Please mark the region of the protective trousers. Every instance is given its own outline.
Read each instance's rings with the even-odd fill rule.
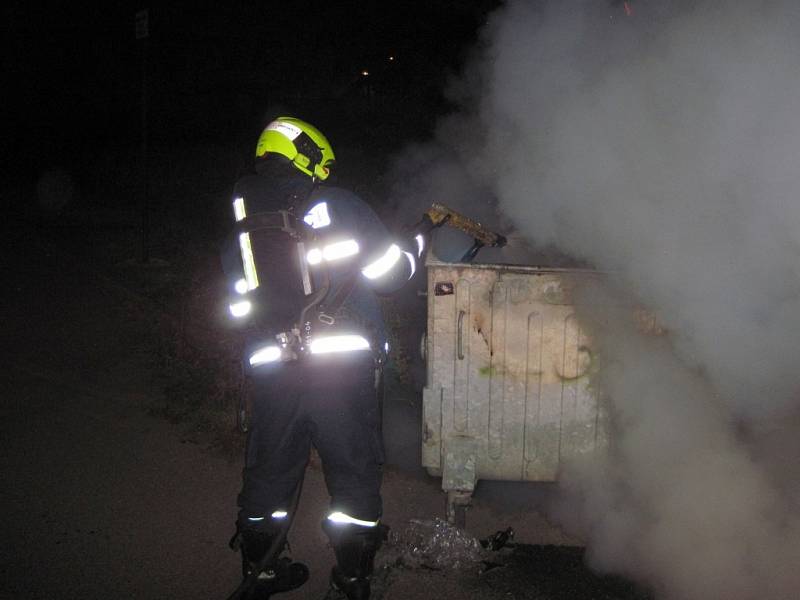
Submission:
[[[288,509],[294,490],[302,480],[313,443],[321,458],[325,480],[331,499],[331,509],[361,520],[378,521],[382,511],[380,492],[384,457],[381,430],[381,412],[375,388],[375,362],[369,351],[313,356],[304,360],[268,365],[254,369],[251,430],[248,437],[242,490],[239,496],[239,529],[271,532]]]

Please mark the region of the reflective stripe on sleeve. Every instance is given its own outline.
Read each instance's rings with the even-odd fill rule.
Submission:
[[[410,274],[407,279],[411,279],[416,271],[416,261],[412,254],[408,252],[404,251],[404,253],[408,260],[410,267]]]
[[[370,348],[369,341],[364,337],[357,335],[338,335],[334,336],[329,336],[313,339],[309,347],[312,354],[323,354],[341,352],[346,352],[362,350],[366,350]]]
[[[267,346],[260,349],[253,353],[249,358],[249,364],[252,366],[274,362],[280,360],[282,356],[282,352],[279,346]]]
[[[330,244],[324,247],[322,251],[323,256],[326,261],[332,261],[358,254],[360,250],[358,243],[353,239],[347,240]]]
[[[378,259],[362,269],[362,274],[369,279],[375,279],[384,275],[390,271],[402,256],[402,251],[396,244],[392,244],[386,252]]]
[[[313,248],[307,252],[306,259],[309,265],[314,265],[318,264],[324,260],[330,262],[358,254],[361,251],[358,243],[354,238],[342,241],[336,242],[326,245],[321,249]]]

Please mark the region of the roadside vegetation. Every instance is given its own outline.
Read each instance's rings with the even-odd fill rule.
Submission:
[[[27,216],[41,222],[41,229],[67,252],[95,266],[102,281],[126,289],[129,309],[144,317],[143,352],[153,391],[145,409],[182,427],[185,441],[213,447],[233,457],[240,454],[245,439],[236,419],[243,383],[241,333],[232,325],[227,310],[226,288],[219,258],[219,246],[231,223],[229,195],[234,181],[248,166],[249,155],[233,147],[211,145],[179,148],[152,148],[148,165],[148,231],[143,236],[140,173],[135,155],[106,150],[95,156],[82,157],[82,171],[62,169],[44,175],[37,191],[37,211]],[[382,303],[391,335],[392,360],[386,374],[389,385],[413,387],[413,342],[409,339],[412,317],[400,307],[402,299],[384,298]],[[380,178],[355,178],[350,173],[348,181],[341,181],[375,204],[380,191]],[[357,157],[360,151],[343,148],[341,154]]]

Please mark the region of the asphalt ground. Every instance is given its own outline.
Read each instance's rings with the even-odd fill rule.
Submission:
[[[227,548],[236,515],[235,499],[240,485],[241,459],[225,457],[175,425],[146,413],[150,400],[161,392],[150,368],[149,305],[121,281],[110,278],[90,260],[77,258],[37,231],[19,227],[4,235],[6,275],[0,298],[4,322],[0,347],[5,368],[0,379],[0,471],[3,480],[0,561],[0,599],[224,598],[238,585],[240,570],[239,557]],[[387,466],[384,485],[385,521],[392,530],[379,555],[374,597],[396,600],[408,598],[454,599],[471,598],[601,599],[620,600],[645,597],[628,582],[594,575],[585,566],[579,540],[569,538],[542,515],[533,500],[546,492],[516,487],[477,495],[464,532],[452,531],[442,524],[444,500],[439,481],[414,466],[418,449],[412,433],[418,403],[404,390],[388,389],[384,426],[393,463]],[[277,597],[290,599],[324,597],[334,556],[319,526],[329,501],[320,469],[312,460],[307,472],[297,517],[289,537],[293,556],[309,565],[312,578],[300,589]],[[509,527],[516,532],[511,544],[496,552],[478,551],[477,540]]]

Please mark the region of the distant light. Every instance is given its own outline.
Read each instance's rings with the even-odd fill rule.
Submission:
[[[363,70],[362,72],[361,70],[361,75],[365,77],[368,76],[369,76],[369,71],[365,70]]]
[[[395,57],[393,56],[389,56],[388,59],[390,61],[394,61],[395,59]]]
[[[247,281],[243,278],[236,281],[234,286],[237,293],[241,294],[245,294],[249,289]]]

